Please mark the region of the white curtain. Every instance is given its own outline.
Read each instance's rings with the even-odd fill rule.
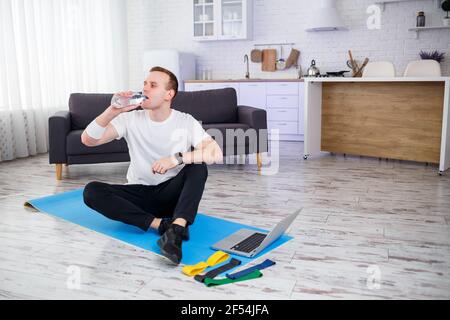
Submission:
[[[67,110],[70,93],[81,92],[110,93],[125,89],[128,82],[127,75],[126,8],[124,0],[0,0],[0,161],[48,152],[48,117],[58,110]]]

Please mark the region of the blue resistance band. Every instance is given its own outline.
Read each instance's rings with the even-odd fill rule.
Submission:
[[[234,280],[245,276],[255,271],[256,270],[261,270],[269,267],[276,264],[275,262],[269,259],[266,259],[265,261],[259,264],[248,268],[238,272],[231,274],[226,274],[226,277]]]

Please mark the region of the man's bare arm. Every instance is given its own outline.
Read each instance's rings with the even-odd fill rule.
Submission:
[[[98,146],[112,141],[118,137],[118,134],[114,126],[109,123],[122,112],[127,112],[134,109],[140,105],[131,105],[120,109],[110,106],[100,115],[94,120],[99,127],[105,128],[105,130],[100,138],[96,139],[88,134],[87,130],[84,130],[81,136],[81,140],[84,145],[91,147]],[[122,92],[121,95],[128,96],[132,93],[130,92]]]
[[[223,154],[219,146],[216,141],[211,138],[207,138],[197,145],[195,150],[191,152],[187,152],[183,153],[183,161],[185,164],[189,164],[193,163],[198,164],[205,162],[206,164],[221,163],[223,162]],[[151,167],[153,173],[165,174],[169,170],[177,166],[178,163],[174,155],[173,155],[160,159],[153,163]]]
[[[116,130],[113,125],[109,124],[108,124],[104,133],[100,139],[95,139],[91,137],[87,134],[86,130],[82,133],[81,138],[82,143],[87,146],[92,147],[97,146],[108,143],[108,142],[112,141],[118,137],[118,134]]]
[[[198,163],[196,164],[204,162],[205,164],[222,163],[223,159],[223,155],[222,151],[219,146],[215,140],[211,138],[207,138],[201,142],[196,146],[194,151],[190,152],[183,153],[183,161],[185,164]]]

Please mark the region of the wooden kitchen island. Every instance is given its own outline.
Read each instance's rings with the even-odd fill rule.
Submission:
[[[317,154],[321,151],[413,161],[438,164],[440,174],[450,167],[450,140],[449,131],[450,77],[424,77],[418,78],[395,77],[391,78],[305,78],[304,127],[304,159]]]

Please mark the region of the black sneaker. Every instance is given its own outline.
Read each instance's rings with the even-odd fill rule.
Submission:
[[[165,219],[161,219],[161,222],[158,229],[158,233],[162,236],[171,225],[173,221],[173,219],[163,218]],[[187,241],[189,240],[189,231],[188,226],[186,226],[183,231],[182,236],[182,240]]]
[[[161,253],[172,262],[177,265],[180,263],[182,256],[182,228],[184,227],[171,225],[157,242],[157,243],[161,250]]]

